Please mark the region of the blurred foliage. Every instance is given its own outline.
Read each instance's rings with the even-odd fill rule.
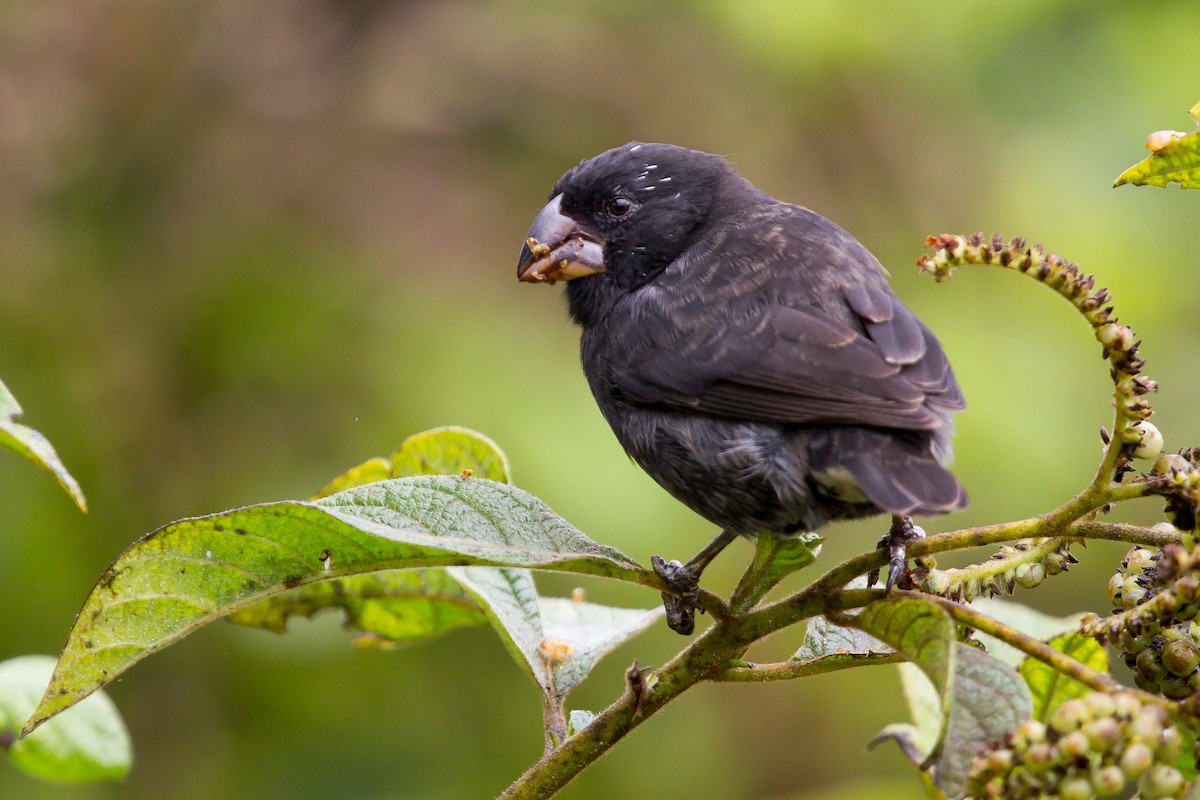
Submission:
[[[1162,130],[1151,133],[1146,139],[1146,147],[1152,151],[1151,155],[1124,171],[1115,182],[1115,187],[1125,184],[1158,186],[1163,187],[1175,182],[1185,189],[1200,189],[1200,128],[1187,132]],[[1189,112],[1194,121],[1200,123],[1200,103],[1196,103]]]
[[[12,451],[51,474],[71,497],[82,511],[86,511],[86,500],[78,483],[62,463],[50,442],[38,431],[15,421],[24,411],[4,384],[0,380],[0,446]]]
[[[726,154],[765,191],[810,206],[854,231],[891,269],[898,293],[943,338],[971,406],[959,419],[957,472],[973,494],[970,511],[925,525],[929,532],[1043,511],[1085,483],[1095,465],[1097,426],[1109,420],[1107,377],[1087,333],[1050,295],[1008,275],[981,273],[935,288],[909,268],[928,232],[987,229],[1039,239],[1103,278],[1144,341],[1150,371],[1162,386],[1156,419],[1171,449],[1200,440],[1192,228],[1200,195],[1110,190],[1144,134],[1196,98],[1191,55],[1200,6],[1180,0],[1147,5],[1033,0],[1005,3],[735,2],[266,0],[256,3],[11,0],[0,7],[0,369],[89,492],[93,514],[81,520],[46,479],[11,457],[0,462],[6,501],[0,570],[0,657],[57,650],[93,578],[135,537],[177,517],[316,491],[330,475],[431,425],[457,423],[488,431],[519,465],[517,480],[586,533],[645,562],[651,552],[683,557],[714,533],[626,460],[589,398],[560,297],[514,282],[519,240],[558,174],[581,158],[630,139],[663,140]],[[112,690],[139,747],[139,763],[126,784],[72,789],[72,798],[344,797],[492,797],[541,752],[536,692],[487,630],[462,630],[417,650],[352,651],[332,615],[299,625],[285,638],[218,625],[140,665]],[[703,688],[638,732],[562,795],[569,798],[620,796],[632,780],[656,798],[850,796],[867,784],[892,798],[923,795],[899,752],[853,745],[905,711],[890,667],[874,680],[850,672],[799,683]],[[1051,613],[1104,608],[1103,583],[1123,549],[1093,544],[1053,591],[1029,595]],[[614,695],[626,661],[659,662],[679,648],[673,633],[659,629],[617,652],[576,695],[594,709]],[[882,532],[872,520],[826,529],[825,563],[861,550]],[[62,792],[1,768],[0,797],[58,798]],[[751,555],[737,543],[704,580],[725,593]],[[592,581],[590,599],[644,606],[646,592]],[[1146,501],[1129,514],[1155,522],[1158,504]],[[550,594],[570,591],[570,582],[539,579]],[[779,640],[780,658],[800,644]]]

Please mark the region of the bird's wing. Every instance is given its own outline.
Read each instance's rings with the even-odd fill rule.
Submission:
[[[643,319],[642,335],[618,355],[612,366],[612,379],[622,394],[632,402],[693,410],[722,417],[770,423],[847,424],[918,430],[939,428],[948,414],[966,406],[945,354],[933,334],[885,288],[862,284],[846,289],[831,289],[838,311],[786,301],[787,294],[755,290],[728,297],[720,314],[707,313],[699,323],[677,321],[695,316],[666,314],[655,319]]]

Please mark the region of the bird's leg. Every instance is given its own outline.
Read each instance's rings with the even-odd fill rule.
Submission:
[[[727,545],[737,538],[736,534],[724,530],[684,565],[677,560],[665,561],[660,555],[652,555],[651,562],[654,570],[667,584],[671,590],[661,594],[666,612],[668,627],[683,635],[689,635],[694,631],[695,612],[699,590],[699,578],[704,569]]]
[[[911,542],[924,537],[924,530],[914,524],[909,516],[893,515],[893,521],[889,530],[879,541],[877,546],[886,551],[889,557],[889,567],[885,588],[889,591],[895,586],[905,572],[907,547]],[[868,586],[874,586],[878,581],[878,570],[868,575]]]

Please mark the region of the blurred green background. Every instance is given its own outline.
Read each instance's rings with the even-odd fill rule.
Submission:
[[[589,534],[645,562],[653,552],[686,558],[714,532],[626,460],[587,393],[559,290],[516,284],[514,263],[524,233],[557,176],[582,158],[632,139],[672,142],[724,154],[765,191],[810,206],[851,230],[891,268],[898,293],[944,340],[971,406],[959,419],[957,471],[973,496],[971,510],[926,525],[932,531],[1038,513],[1066,499],[1091,476],[1100,450],[1096,430],[1110,419],[1107,372],[1083,323],[1053,294],[1016,275],[980,269],[938,287],[911,268],[927,233],[984,231],[1026,235],[1099,274],[1142,337],[1168,448],[1200,443],[1197,193],[1110,187],[1153,129],[1189,126],[1185,110],[1200,98],[1194,60],[1200,6],[1190,2],[717,2],[385,2],[381,0],[262,0],[258,2],[8,1],[0,5],[0,374],[88,491],[93,513],[83,518],[49,478],[10,456],[0,461],[0,657],[57,651],[92,581],[131,540],[174,518],[311,493],[335,474],[429,426],[452,423],[482,429],[508,450],[517,480]],[[472,798],[493,796],[541,753],[537,694],[488,630],[465,631],[398,653],[354,651],[332,615],[278,636],[216,624],[140,664],[109,689],[131,726],[139,762],[127,783],[102,787],[46,787],[0,765],[0,798]],[[863,753],[874,732],[905,715],[892,668],[785,684],[700,687],[639,729],[562,796],[684,798],[921,797],[914,774],[891,745]],[[1105,608],[1104,582],[1123,548],[1096,544],[1078,552],[1084,564],[1019,598],[1052,612]],[[628,662],[661,663],[682,645],[663,625],[618,651],[574,697],[572,707],[600,708],[617,694]],[[824,565],[870,546],[882,528],[872,521],[829,527]],[[739,543],[706,574],[706,585],[727,592],[750,552]],[[658,598],[629,587],[589,583],[591,600],[649,607]],[[799,630],[771,641],[759,657],[784,657],[800,643]],[[1145,502],[1117,516],[1152,523],[1159,508]],[[543,590],[567,593],[573,582],[547,578]]]

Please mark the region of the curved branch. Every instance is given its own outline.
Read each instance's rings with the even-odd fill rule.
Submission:
[[[916,592],[900,591],[894,593],[898,596],[915,598],[936,604],[953,619],[971,628],[989,635],[1048,665],[1057,671],[1099,692],[1128,691],[1137,694],[1142,702],[1161,706],[1174,714],[1179,713],[1179,704],[1148,692],[1124,686],[1108,675],[1095,671],[1068,655],[1052,647],[970,607],[947,599]]]

